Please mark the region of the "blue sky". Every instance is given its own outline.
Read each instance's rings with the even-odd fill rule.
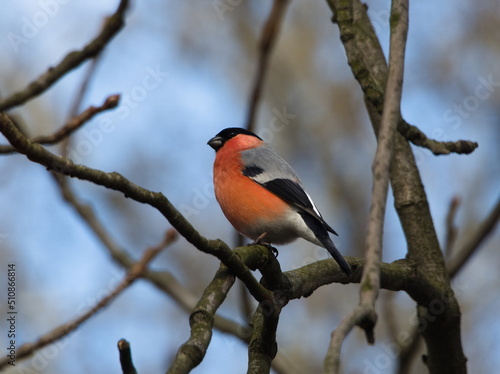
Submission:
[[[118,171],[142,186],[165,194],[177,207],[191,213],[190,219],[203,235],[232,242],[234,233],[217,206],[211,188],[213,151],[205,142],[224,127],[243,125],[256,58],[251,49],[238,43],[252,43],[252,36],[258,34],[269,7],[242,4],[220,17],[212,3],[151,1],[132,3],[125,28],[104,51],[81,108],[102,103],[109,94],[122,94],[121,108],[96,117],[74,136],[72,148],[83,164],[107,171]],[[468,44],[476,19],[469,16],[472,6],[467,1],[422,2],[412,2],[402,111],[407,121],[420,127],[426,134],[443,140],[472,139],[481,144],[471,156],[433,157],[428,151],[414,148],[440,240],[444,240],[445,217],[451,197],[459,195],[463,201],[457,217],[461,240],[465,239],[498,199],[500,183],[498,113],[500,71],[497,46]],[[277,111],[285,108],[295,116],[282,132],[273,133],[272,146],[295,166],[327,220],[341,229],[340,246],[348,255],[353,219],[343,219],[343,201],[333,201],[326,191],[330,176],[325,173],[314,131],[328,131],[325,106],[340,99],[327,96],[332,85],[352,90],[353,125],[332,130],[339,138],[326,139],[338,173],[367,198],[370,190],[370,166],[375,144],[360,95],[345,60],[336,26],[330,23],[330,13],[325,3],[291,4],[273,57],[257,129],[263,133]],[[16,262],[19,270],[20,344],[32,340],[75,315],[80,308],[109,290],[122,273],[79,217],[63,200],[47,170],[18,156],[1,156],[0,161],[0,233],[6,233],[0,243],[2,263]],[[139,281],[58,347],[45,351],[42,358],[23,361],[41,372],[119,372],[116,343],[122,336],[131,342],[135,364],[141,373],[161,372],[189,334],[187,316],[175,303],[148,283]],[[114,11],[117,1],[70,1],[43,0],[5,3],[0,30],[0,47],[3,52],[0,93],[4,97],[26,85],[71,50],[84,46],[97,32],[105,17]],[[490,371],[500,363],[500,329],[490,305],[479,298],[483,291],[498,283],[497,267],[500,238],[498,230],[455,281],[464,311],[464,343],[472,371]],[[357,301],[357,286],[321,288],[310,299],[297,301],[283,312],[279,351],[294,356],[297,331],[306,336],[308,346],[301,349],[320,363],[330,331]],[[169,225],[154,209],[123,199],[120,195],[81,181],[70,181],[81,199],[90,204],[116,241],[137,259],[145,248],[158,242]],[[67,119],[70,106],[89,64],[85,64],[65,77],[41,97],[14,111],[23,117],[33,135],[50,133]],[[219,264],[180,239],[153,263],[153,268],[169,271],[198,296]],[[220,354],[224,354],[227,372],[242,372],[246,363],[246,348],[232,337],[216,332],[205,360],[195,373],[220,373]],[[359,357],[373,362],[383,350],[382,346],[366,347],[359,332],[355,332],[345,345],[345,367],[348,372],[364,370]],[[405,243],[390,197],[385,232],[384,261],[390,262],[405,256]],[[327,255],[308,243],[297,242],[279,251],[283,269],[290,269]],[[369,13],[387,52],[387,2],[372,1]],[[241,322],[236,291],[232,291],[220,314]],[[402,309],[400,327],[404,332],[413,307],[405,296],[398,296],[397,305]],[[483,296],[494,302],[499,296],[490,290]],[[306,50],[313,39],[310,53],[296,54],[293,49]],[[249,24],[238,23],[248,11]],[[286,330],[287,324],[296,324],[296,329]],[[319,315],[321,323],[309,323]]]

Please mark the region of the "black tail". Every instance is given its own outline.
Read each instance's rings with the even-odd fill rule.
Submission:
[[[317,219],[306,212],[301,213],[299,212],[304,220],[306,224],[313,232],[322,245],[324,246],[336,261],[344,273],[349,276],[353,274],[351,269],[349,265],[344,258],[340,253],[330,238],[327,229],[324,224]]]

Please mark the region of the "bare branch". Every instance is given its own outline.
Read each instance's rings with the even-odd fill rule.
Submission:
[[[396,306],[394,302],[394,297],[397,293],[388,291],[384,293],[381,302],[381,314],[387,326],[387,331],[390,338],[394,343],[398,339],[397,332],[399,331],[396,310]]]
[[[233,271],[236,276],[246,284],[251,294],[259,301],[272,299],[271,293],[262,286],[253,276],[248,267],[231,250],[222,240],[209,240],[199,234],[191,224],[170,202],[162,193],[153,192],[134,184],[117,172],[108,173],[77,164],[66,158],[53,154],[39,144],[31,143],[14,125],[5,113],[0,113],[0,130],[9,141],[20,153],[25,155],[31,160],[45,166],[48,170],[52,170],[62,174],[88,181],[121,192],[126,196],[138,202],[148,204],[157,209],[171,223],[174,228],[192,244],[201,251],[215,256]]]
[[[273,302],[268,304],[261,303],[254,315],[252,319],[252,337],[249,346],[248,369],[246,374],[254,374],[269,373],[271,368],[272,361],[277,354],[276,331],[278,326],[279,316],[283,305],[279,302],[279,298],[275,298],[277,302]],[[282,301],[288,301],[284,297]]]
[[[258,268],[263,276],[261,283],[265,285],[268,289],[273,290],[273,299],[261,302],[253,316],[251,324],[253,328],[251,338],[249,343],[248,358],[249,364],[247,374],[257,374],[270,372],[272,362],[277,353],[276,331],[278,327],[279,317],[282,309],[289,301],[291,297],[291,284],[287,277],[283,274],[279,263],[272,252],[273,248],[267,248],[268,252],[267,260]]]
[[[175,230],[169,230],[162,241],[157,246],[150,248],[145,251],[143,256],[128,272],[120,284],[108,295],[104,297],[93,307],[85,313],[75,319],[57,327],[48,333],[39,338],[35,343],[27,343],[18,348],[16,352],[16,357],[18,360],[26,357],[38,350],[66,336],[75,330],[82,324],[107,305],[135,281],[145,270],[149,263],[158,253],[175,240],[177,235]],[[8,364],[8,357],[0,360],[0,369]]]
[[[456,239],[457,233],[457,229],[455,225],[455,219],[458,208],[460,204],[460,198],[456,196],[450,201],[448,212],[446,218],[446,234],[445,243],[444,247],[445,259],[449,260]]]
[[[235,280],[234,276],[222,262],[213,279],[207,287],[194,309],[189,318],[191,329],[190,337],[179,349],[167,373],[172,374],[188,373],[195,367],[199,365],[205,356],[209,344],[211,340],[214,315],[225,299]]]
[[[68,180],[63,174],[52,173],[61,189],[63,197],[76,211],[83,220],[99,239],[116,263],[126,269],[130,269],[134,263],[131,257],[117,245],[107,232],[90,205],[83,204],[75,195],[70,185]],[[184,286],[170,273],[163,271],[161,272],[157,271],[147,270],[142,273],[141,277],[149,281],[172,298],[185,312],[190,313],[194,310],[198,301],[191,291]],[[230,320],[219,315],[215,314],[213,317],[213,326],[220,331],[234,336],[247,344],[250,339],[250,327],[247,325],[242,326]],[[272,363],[274,370],[278,373],[285,373],[290,374],[297,373],[296,369],[279,351]],[[252,253],[251,259],[247,259],[244,255],[247,251],[241,251],[237,249],[239,255],[248,266],[248,261],[258,258],[265,258],[265,252],[258,256],[256,252],[264,247],[253,247],[248,253]],[[241,283],[244,290],[248,292],[244,283]],[[252,265],[257,268],[256,264]]]
[[[414,327],[408,334],[410,335],[406,341],[408,343],[402,348],[399,356],[397,374],[410,374],[412,371],[412,364],[419,349],[421,348],[422,338],[418,331],[418,327]]]
[[[466,140],[450,141],[437,141],[429,138],[419,129],[415,126],[409,124],[403,120],[398,125],[398,130],[406,139],[414,144],[414,145],[429,149],[434,155],[446,155],[451,153],[464,154],[470,154],[478,147],[478,143],[476,142]]]
[[[115,262],[126,269],[130,269],[134,263],[132,259],[125,251],[120,248],[106,231],[101,221],[99,220],[91,206],[83,203],[76,197],[66,177],[60,174],[52,173],[59,185],[64,199],[72,206],[87,225],[99,239]],[[174,299],[177,304],[187,313],[191,313],[197,302],[197,300],[190,290],[185,287],[170,273],[164,271],[160,272],[158,271],[146,270],[142,275],[143,278],[151,282],[159,289]],[[216,315],[214,324],[220,331],[234,335],[241,339],[243,338],[239,332],[245,329],[236,323],[220,316]]]
[[[457,259],[448,266],[449,276],[453,279],[464,266],[473,254],[479,249],[481,244],[493,230],[500,218],[500,199],[485,220],[479,226],[476,232],[466,244],[458,251]],[[408,374],[411,368],[411,364],[420,346],[422,339],[416,327],[411,332],[406,340],[409,344],[402,349],[399,359],[398,366],[398,374]],[[454,217],[459,204],[459,200],[456,196],[450,204],[450,207],[447,218],[447,238],[453,235],[453,239],[447,239],[446,251],[448,260],[451,252],[448,248],[452,244],[447,244],[455,240],[456,233],[456,229],[453,225]]]
[[[205,355],[212,336],[212,329],[216,312],[225,299],[235,280],[234,274],[223,264],[221,264],[213,279],[204,291],[200,299],[194,308],[190,316],[190,323],[191,331],[189,339],[180,347],[167,373],[188,373],[201,362]],[[268,261],[272,260],[276,261],[273,255],[268,253],[267,248],[263,246],[248,246],[235,248],[236,253],[248,267],[253,269],[262,267]],[[244,339],[247,343],[250,335],[248,332]],[[249,327],[245,330],[249,331]]]
[[[120,95],[110,95],[101,106],[97,107],[91,106],[80,114],[72,118],[53,134],[45,136],[38,136],[29,140],[33,143],[43,144],[48,145],[55,144],[66,138],[82,126],[96,115],[104,111],[111,109],[116,108],[120,99]],[[18,151],[14,147],[7,145],[0,145],[0,154],[13,153]]]
[[[443,256],[435,230],[426,196],[415,160],[408,142],[398,133],[395,137],[395,146],[391,169],[391,183],[395,201],[395,205],[408,245],[408,257],[415,265],[417,283],[409,284],[405,288],[409,295],[418,303],[417,314],[420,323],[425,324],[426,328],[420,331],[427,344],[427,365],[431,373],[440,373],[445,372],[466,373],[466,360],[463,350],[460,333],[461,314],[458,302],[455,297],[446,271]],[[376,135],[380,127],[380,117],[383,110],[384,95],[387,78],[387,67],[384,55],[378,38],[368,16],[366,7],[358,0],[327,0],[334,13],[334,21],[338,23],[340,35],[352,72],[363,90],[365,103]],[[435,300],[442,300],[446,306],[444,312],[438,315],[429,316],[426,312]],[[400,20],[391,17],[391,24]],[[431,316],[433,323],[427,323]]]
[[[95,58],[92,59],[83,79],[78,91],[74,98],[70,108],[68,117],[71,118],[76,116],[78,112],[89,87],[89,84],[92,78],[96,71],[97,67],[102,55],[98,54]]]
[[[103,28],[99,35],[81,50],[71,52],[65,56],[63,60],[55,67],[50,67],[47,72],[43,74],[24,89],[13,94],[0,102],[0,112],[8,110],[20,105],[44,92],[67,73],[75,68],[88,59],[96,57],[106,46],[110,41],[120,30],[124,25],[124,18],[129,2],[128,0],[121,0],[115,13],[107,19]]]
[[[365,244],[365,256],[366,262],[363,272],[360,288],[360,302],[353,312],[344,318],[337,329],[333,332],[331,342],[325,360],[324,373],[340,373],[340,349],[343,341],[348,332],[357,324],[364,329],[369,344],[374,344],[374,328],[377,318],[375,310],[375,304],[380,286],[380,263],[382,252],[383,229],[390,174],[390,168],[393,151],[394,136],[400,116],[400,106],[402,91],[405,49],[408,29],[408,0],[393,0],[391,11],[391,31],[390,42],[389,71],[385,91],[382,121],[378,134],[378,144],[373,165],[373,185],[368,227]]]
[[[124,339],[120,339],[117,344],[120,356],[120,360],[122,371],[123,374],[137,374],[137,372],[133,364],[132,359],[130,346],[129,342]]]
[[[252,88],[248,110],[246,128],[251,131],[254,131],[257,106],[261,96],[266,74],[268,67],[271,52],[278,34],[279,30],[288,2],[288,0],[275,0],[269,16],[263,28],[259,48],[258,65]]]
[[[470,236],[469,240],[465,242],[462,248],[458,249],[456,258],[449,267],[449,273],[450,277],[454,277],[462,268],[480,246],[481,244],[493,230],[500,219],[500,199],[499,199],[487,218],[480,224],[474,235]]]
[[[360,258],[346,257],[346,258],[354,273],[351,277],[347,277],[341,270],[333,259],[329,259],[318,261],[294,270],[288,271],[284,273],[291,285],[291,299],[296,299],[309,296],[317,289],[322,286],[333,283],[347,284],[360,282],[363,268],[365,260]],[[394,291],[407,290],[416,279],[415,265],[411,261],[405,260],[399,260],[389,264],[385,263],[381,263],[381,288]]]
[[[71,118],[75,117],[80,109],[81,105],[89,87],[89,84],[97,69],[98,64],[101,59],[102,54],[98,54],[95,58],[92,59],[83,79],[79,89],[77,93],[74,98],[70,108],[68,118]],[[61,145],[61,155],[67,158],[72,138],[68,137],[64,139]]]

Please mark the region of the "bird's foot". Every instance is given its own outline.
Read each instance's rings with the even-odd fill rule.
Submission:
[[[255,240],[250,244],[253,245],[264,245],[267,244],[263,242],[264,237],[267,235],[267,232],[262,233],[256,240]]]
[[[276,258],[277,258],[279,254],[278,250],[269,243],[264,242],[263,240],[265,237],[267,233],[267,232],[262,233],[257,239],[250,243],[250,245],[260,245],[264,246],[270,250]]]

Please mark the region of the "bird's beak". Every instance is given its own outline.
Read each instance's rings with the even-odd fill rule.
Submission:
[[[221,148],[224,143],[224,139],[222,137],[216,136],[215,136],[208,141],[207,144],[211,147],[216,151],[217,151]]]

